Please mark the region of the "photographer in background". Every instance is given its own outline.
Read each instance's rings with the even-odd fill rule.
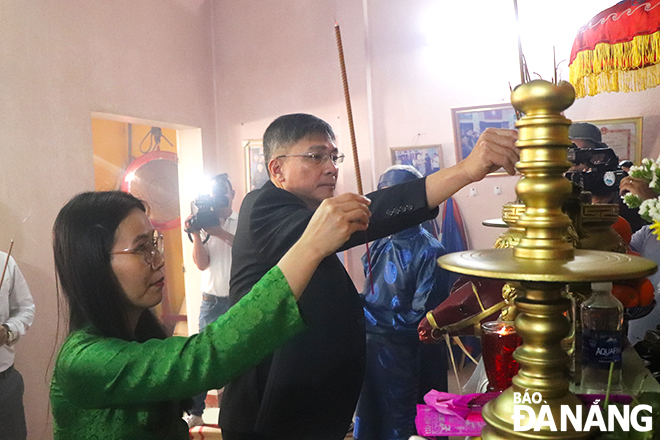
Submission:
[[[237,214],[232,211],[232,204],[235,194],[227,174],[219,174],[213,180],[210,197],[200,197],[193,204],[198,210],[186,219],[185,227],[193,243],[193,259],[198,269],[202,271],[201,280],[202,303],[200,308],[199,325],[199,331],[203,330],[207,324],[213,322],[229,309],[229,287],[232,247],[237,224]],[[185,418],[189,427],[199,426],[203,425],[202,415],[205,408],[206,392],[193,398],[193,407]]]
[[[569,129],[569,137],[573,143],[573,147],[568,152],[568,160],[574,164],[566,175],[571,180],[584,190],[590,192],[592,204],[617,204],[618,192],[620,180],[628,174],[619,167],[619,160],[614,151],[602,142],[601,130],[591,123],[573,123]]]
[[[627,172],[623,169],[621,164],[626,164],[626,160],[619,163],[619,159],[611,148],[602,141],[602,134],[598,127],[589,123],[573,123],[569,129],[569,136],[575,147],[569,150],[568,159],[574,164],[565,175],[572,181],[577,184],[585,191],[591,192],[591,203],[596,204],[615,204],[619,206],[619,215],[628,222],[633,233],[648,223],[640,217],[637,210],[628,208],[619,197],[619,186],[623,178],[627,177]]]

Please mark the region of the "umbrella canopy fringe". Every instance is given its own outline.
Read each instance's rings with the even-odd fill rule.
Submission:
[[[660,31],[651,34],[635,36],[632,40],[613,44],[603,43],[597,44],[593,50],[585,50],[578,53],[569,67],[569,80],[576,90],[576,97],[592,96],[602,92],[633,92],[645,90],[660,85]]]

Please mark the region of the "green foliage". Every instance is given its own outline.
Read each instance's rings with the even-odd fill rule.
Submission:
[[[628,193],[623,196],[623,200],[626,205],[631,208],[634,209],[639,208],[642,202],[642,200],[639,196]]]
[[[650,405],[652,409],[651,414],[647,411],[640,411],[638,417],[644,417],[648,416],[652,417],[652,430],[647,432],[642,432],[636,431],[631,427],[630,431],[626,432],[622,430],[619,424],[615,422],[614,431],[599,434],[595,439],[598,440],[660,440],[660,393],[654,392],[643,393],[634,400],[631,407],[642,404]],[[612,405],[603,410],[603,419],[607,422],[608,418],[607,411]],[[621,411],[622,404],[617,404]]]

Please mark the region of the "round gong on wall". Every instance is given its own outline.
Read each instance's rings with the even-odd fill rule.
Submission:
[[[128,166],[122,179],[121,190],[128,192],[144,202],[147,206],[149,217],[157,230],[166,230],[180,227],[180,210],[179,203],[177,155],[171,152],[161,151],[156,151],[145,154],[136,159]]]

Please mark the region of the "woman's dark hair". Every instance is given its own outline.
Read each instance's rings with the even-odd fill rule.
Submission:
[[[118,191],[82,193],[74,197],[62,208],[57,217],[53,229],[53,243],[54,257],[58,278],[69,307],[69,332],[91,325],[93,331],[104,336],[141,341],[154,338],[166,338],[165,331],[151,311],[147,310],[141,315],[135,332],[130,328],[124,308],[125,295],[116,276],[112,270],[110,253],[115,241],[115,233],[120,223],[135,209],[146,212],[146,207],[140,200],[130,194]]]

